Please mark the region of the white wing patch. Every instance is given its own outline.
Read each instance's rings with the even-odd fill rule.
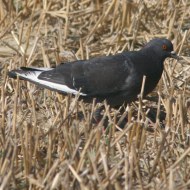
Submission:
[[[74,95],[78,94],[84,96],[88,95],[83,93],[82,93],[76,90],[72,89],[65,85],[55,83],[43,80],[38,79],[38,76],[44,71],[26,71],[26,73],[18,73],[17,71],[17,75],[19,76],[23,76],[22,77],[43,85],[51,88],[52,89],[53,89],[64,92],[74,94]]]

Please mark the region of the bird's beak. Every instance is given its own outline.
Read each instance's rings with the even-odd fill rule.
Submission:
[[[178,60],[181,58],[176,54],[177,53],[173,51],[170,53],[170,57]]]

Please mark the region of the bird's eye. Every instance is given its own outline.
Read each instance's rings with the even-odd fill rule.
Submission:
[[[167,50],[167,46],[164,44],[162,47],[163,50]]]

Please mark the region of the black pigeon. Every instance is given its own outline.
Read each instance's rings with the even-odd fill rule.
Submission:
[[[146,80],[144,90],[144,97],[155,88],[161,77],[163,70],[163,64],[165,59],[169,57],[176,59],[180,58],[173,51],[173,46],[170,40],[156,38],[147,43],[140,51],[131,51],[109,56],[105,56],[94,58],[87,60],[80,60],[61,64],[55,68],[34,68],[22,67],[17,70],[13,70],[8,73],[10,77],[14,78],[18,75],[20,79],[26,80],[46,88],[63,93],[68,93],[75,94],[79,93],[81,98],[87,101],[91,101],[95,97],[98,103],[106,99],[111,106],[117,106],[121,105],[125,102],[129,103],[137,99],[138,94],[140,93],[143,76],[146,75]]]

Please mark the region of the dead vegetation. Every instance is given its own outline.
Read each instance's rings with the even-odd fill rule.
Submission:
[[[137,0],[128,1],[124,0],[67,0],[63,1],[59,0],[24,0],[1,0],[0,5],[0,66],[1,70],[0,133],[0,189],[95,189],[129,189],[168,189],[172,190],[190,189],[190,77],[189,54],[190,32],[190,2],[186,0],[163,0],[159,1]],[[179,54],[184,56],[184,61],[177,62],[168,59],[165,64],[165,71],[158,87],[152,95],[158,97],[156,101],[140,101],[127,106],[121,117],[119,110],[110,109],[106,104],[102,119],[98,124],[92,123],[94,110],[100,105],[86,104],[73,98],[38,88],[34,85],[28,83],[10,80],[7,76],[7,71],[22,66],[33,66],[52,67],[63,61],[69,61],[77,59],[87,59],[95,56],[113,54],[126,50],[137,49],[154,37],[167,37],[173,41],[175,49]],[[123,118],[128,120],[120,127]]]

